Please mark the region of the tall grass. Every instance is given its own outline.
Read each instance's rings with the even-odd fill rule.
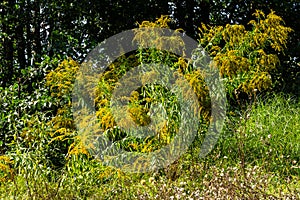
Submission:
[[[259,100],[243,113],[235,114],[237,115],[228,117],[227,127],[220,142],[220,150],[225,157],[232,163],[244,161],[248,164],[255,165],[260,165],[268,171],[270,171],[290,176],[290,175],[299,176],[300,170],[299,172],[300,134],[300,115],[299,102],[296,98],[286,97],[282,95],[272,95],[271,97]]]

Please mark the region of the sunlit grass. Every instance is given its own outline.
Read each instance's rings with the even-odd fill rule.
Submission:
[[[244,161],[253,165],[262,165],[266,170],[287,175],[300,175],[299,169],[300,135],[300,103],[294,98],[279,96],[275,96],[264,100],[259,100],[247,111],[239,116],[228,118],[227,128],[220,143],[220,147],[223,156],[227,156],[230,162]]]

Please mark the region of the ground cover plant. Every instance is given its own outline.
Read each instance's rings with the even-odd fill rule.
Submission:
[[[159,86],[147,85],[132,93],[128,113],[135,122],[141,125],[149,123],[148,108],[152,102],[167,99],[164,104],[170,111],[169,122],[162,124],[159,134],[151,138],[140,140],[128,136],[116,127],[116,123],[109,108],[111,95],[117,81],[130,67],[149,62],[164,63],[183,75],[194,90],[201,106],[201,127],[195,140],[186,153],[166,168],[146,173],[126,173],[115,167],[107,166],[91,155],[76,130],[72,115],[72,91],[74,80],[80,64],[71,58],[61,61],[45,58],[38,72],[29,70],[22,72],[29,78],[44,73],[45,77],[40,83],[32,86],[33,93],[21,94],[25,97],[13,98],[20,95],[18,85],[1,89],[1,105],[6,114],[2,114],[2,128],[10,131],[9,137],[5,138],[6,151],[0,157],[0,198],[7,199],[214,199],[218,198],[227,199],[300,199],[300,169],[299,160],[300,122],[299,97],[274,92],[276,70],[281,65],[277,55],[284,52],[291,29],[285,26],[282,19],[273,12],[266,14],[258,10],[254,14],[256,19],[248,23],[252,26],[248,29],[242,25],[210,26],[202,24],[200,28],[199,42],[211,55],[224,80],[229,104],[225,125],[220,138],[213,151],[204,158],[199,158],[200,145],[210,119],[210,98],[201,71],[193,71],[188,60],[173,54],[155,49],[139,49],[131,55],[125,55],[114,62],[100,79],[96,89],[95,105],[100,126],[111,139],[127,151],[138,152],[151,152],[171,142],[178,128],[178,108],[176,98]],[[171,21],[168,17],[164,16],[153,22],[145,21],[140,23],[139,27],[155,27],[168,28]],[[139,37],[137,32],[136,39],[141,43],[148,38]],[[14,113],[6,105],[17,108]],[[52,65],[58,66],[53,70],[46,68]],[[152,74],[148,74],[150,79]]]

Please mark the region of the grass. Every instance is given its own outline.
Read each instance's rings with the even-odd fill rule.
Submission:
[[[300,146],[300,117],[299,100],[279,95],[275,95],[260,99],[244,112],[229,112],[222,136],[213,151],[203,159],[198,159],[197,147],[192,148],[177,161],[167,168],[150,173],[138,174],[130,174],[111,167],[104,167],[101,163],[82,155],[70,157],[62,169],[52,169],[48,167],[38,154],[27,156],[22,153],[11,155],[15,160],[19,159],[19,164],[14,166],[10,165],[13,171],[12,175],[8,176],[0,185],[0,199],[7,199],[214,199],[218,198],[225,199],[300,199],[300,194],[300,162],[299,158]]]
[[[220,151],[232,162],[239,160],[254,165],[260,165],[268,171],[276,173],[280,173],[288,176],[291,175],[300,176],[299,172],[300,132],[300,117],[299,100],[297,103],[296,99],[288,98],[281,96],[275,96],[258,102],[250,108],[241,116],[231,120],[232,124],[228,121],[226,130],[220,143]]]

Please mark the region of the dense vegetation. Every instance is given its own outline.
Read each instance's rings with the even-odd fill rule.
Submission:
[[[0,198],[7,199],[197,199],[205,198],[248,199],[300,198],[300,156],[299,69],[300,63],[299,14],[300,4],[296,1],[283,2],[274,0],[267,3],[261,0],[245,1],[155,1],[131,3],[126,1],[49,1],[12,0],[1,2],[0,31],[0,98]],[[72,111],[72,94],[75,79],[86,55],[100,42],[118,32],[137,27],[172,28],[179,32],[184,32],[196,40],[211,57],[222,78],[226,92],[227,106],[224,127],[218,142],[206,157],[200,158],[201,145],[211,120],[211,99],[204,73],[200,70],[194,70],[188,58],[155,48],[143,48],[143,43],[149,42],[157,45],[161,42],[160,38],[151,38],[150,34],[136,31],[134,39],[141,46],[135,51],[121,56],[111,64],[97,81],[94,103],[99,126],[103,132],[115,145],[131,153],[149,153],[173,142],[181,124],[179,99],[164,87],[156,84],[147,84],[134,91],[128,99],[127,118],[142,126],[149,124],[151,120],[148,114],[151,105],[160,102],[167,111],[166,116],[157,127],[157,134],[151,137],[139,138],[127,134],[117,125],[130,123],[126,121],[117,121],[111,109],[111,98],[118,81],[133,67],[153,63],[164,64],[186,79],[193,90],[199,103],[200,125],[192,144],[182,156],[167,167],[144,173],[129,173],[120,168],[109,166],[94,156],[77,130]],[[146,83],[156,77],[158,71],[152,70],[143,77]],[[175,35],[176,43],[181,41]],[[91,119],[84,119],[82,125]]]

